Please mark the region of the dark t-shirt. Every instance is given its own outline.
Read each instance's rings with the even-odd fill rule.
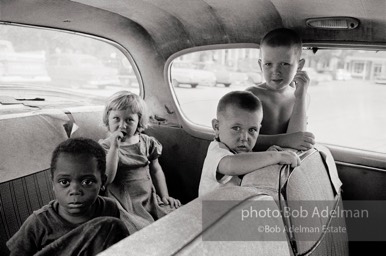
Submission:
[[[9,250],[13,252],[14,255],[32,255],[59,238],[80,225],[81,224],[73,224],[68,222],[58,215],[58,203],[56,199],[47,204],[40,209],[35,211],[28,217],[19,230],[7,243]],[[120,216],[119,210],[115,202],[108,198],[99,196],[95,202],[96,206],[93,218],[104,216],[107,216],[119,218]]]

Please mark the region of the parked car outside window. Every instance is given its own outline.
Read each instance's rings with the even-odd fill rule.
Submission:
[[[233,84],[241,84],[246,83],[248,79],[248,75],[245,73],[232,71],[232,70],[223,65],[215,63],[204,63],[203,65],[203,69],[206,70],[210,71],[214,73],[216,77],[216,85],[222,84],[226,87],[228,87],[232,85]]]
[[[209,71],[201,70],[198,65],[192,62],[181,62],[177,61],[172,64],[171,69],[171,79],[173,86],[177,87],[183,84],[191,86],[192,88],[196,88],[199,85],[214,86],[216,83],[216,77],[214,73]]]
[[[113,85],[118,86],[120,82],[117,69],[106,66],[97,58],[91,55],[71,53],[59,53],[48,56],[48,66],[47,64],[48,73],[52,80],[52,83],[64,86],[77,87],[91,87],[104,88],[109,85]]]
[[[248,80],[250,83],[257,84],[261,83],[263,80],[260,67],[258,63],[258,57],[254,57],[250,58],[240,59],[238,62],[238,70],[240,70],[240,72],[245,72],[248,76]],[[253,49],[254,51],[250,49],[248,50],[254,53],[252,56],[258,56],[259,52],[259,49]]]
[[[383,76],[380,76],[375,79],[375,83],[378,84],[386,84],[386,75],[381,75]]]
[[[29,82],[27,83],[36,82],[46,82],[51,81],[47,73],[45,59],[45,52],[40,50],[21,51],[19,52],[15,51],[14,46],[12,41],[6,40],[0,40],[0,82]]]

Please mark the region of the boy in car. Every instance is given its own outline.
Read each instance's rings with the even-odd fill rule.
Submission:
[[[273,145],[277,145],[283,147],[288,147],[300,150],[307,150],[311,148],[315,142],[313,134],[306,131],[307,121],[307,110],[309,99],[307,92],[310,80],[306,72],[302,70],[305,60],[300,58],[302,49],[302,41],[296,32],[290,29],[280,28],[271,31],[264,36],[260,44],[260,56],[259,63],[265,82],[259,85],[248,88],[247,90],[258,96],[263,105],[264,113],[264,118],[262,122],[261,133],[255,147],[255,150],[264,150]]]
[[[199,186],[199,197],[218,188],[226,186],[239,186],[241,182],[239,176],[252,172],[269,165],[278,164],[289,164],[293,167],[299,166],[300,162],[299,158],[294,152],[279,151],[251,152],[254,146],[258,137],[263,117],[263,108],[261,102],[256,96],[249,92],[243,91],[233,91],[223,96],[220,100],[217,107],[217,118],[212,120],[212,126],[215,132],[215,140],[210,143],[204,163]]]
[[[53,189],[56,199],[31,214],[23,224],[19,231],[6,243],[12,255],[94,255],[129,235],[129,231],[120,219],[120,212],[115,202],[110,199],[98,195],[106,180],[105,170],[106,166],[106,157],[103,148],[96,142],[90,139],[78,138],[67,140],[58,145],[52,154],[51,165],[51,176],[53,184]]]

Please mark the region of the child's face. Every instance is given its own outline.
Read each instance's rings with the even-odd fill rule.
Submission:
[[[225,144],[232,150],[238,153],[247,152],[251,152],[255,144],[258,136],[262,121],[263,115],[262,111],[249,111],[233,106],[228,106],[225,111],[221,114],[219,114],[218,119],[213,119],[213,127],[221,142]]]
[[[278,46],[280,47],[272,47],[264,44],[261,48],[261,58],[259,62],[264,78],[268,87],[274,90],[278,90],[283,89],[289,85],[293,80],[296,73],[299,68],[299,70],[303,67],[299,65],[299,57],[294,47]]]
[[[102,176],[100,172],[97,168],[97,160],[93,157],[87,154],[74,155],[67,153],[61,153],[57,159],[56,168],[53,174],[53,189],[55,196],[59,203],[59,215],[71,223],[77,223],[81,220],[86,221],[93,215],[93,210],[92,206],[96,200],[102,184]]]
[[[139,119],[139,118],[138,114],[134,113],[133,113],[129,110],[111,110],[108,119],[109,123],[108,127],[110,132],[114,132],[118,130],[120,131],[124,131],[125,132],[127,137],[129,137],[133,136],[136,132],[138,127]]]

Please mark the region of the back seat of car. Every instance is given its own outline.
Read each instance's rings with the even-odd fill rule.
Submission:
[[[1,117],[0,128],[0,146],[0,255],[8,255],[9,252],[6,246],[6,241],[17,231],[28,216],[33,212],[54,199],[49,169],[51,156],[53,150],[59,143],[67,139],[69,134],[73,137],[85,136],[97,140],[104,137],[106,132],[102,124],[102,110],[83,108],[68,109],[61,111],[57,110],[53,111],[44,111],[37,114],[19,114],[4,116]]]
[[[8,255],[9,253],[5,243],[13,234],[17,232],[21,225],[32,212],[40,208],[48,202],[54,199],[50,177],[49,170],[45,170],[43,171],[9,181],[0,184],[0,228],[1,232],[0,237],[0,255]]]
[[[54,198],[49,170],[51,153],[58,144],[69,137],[88,137],[97,141],[106,136],[106,130],[102,122],[102,113],[103,109],[87,108],[82,107],[62,110],[39,112],[39,114],[18,114],[1,117],[0,128],[0,189],[0,255],[8,255],[9,253],[5,243],[20,227],[25,220],[33,211],[38,209]],[[129,246],[137,253],[142,254],[147,250],[151,250],[155,253],[164,251],[166,256],[170,252],[192,252],[201,253],[200,249],[211,250],[211,248],[200,244],[202,237],[202,224],[201,217],[202,202],[206,198],[197,198],[198,185],[203,162],[209,142],[210,141],[188,136],[182,128],[164,127],[153,125],[145,132],[160,140],[164,148],[163,154],[160,161],[166,176],[170,194],[180,199],[187,206],[181,208],[150,226],[138,232],[117,247],[119,251],[122,246]],[[257,200],[265,200],[267,196],[277,200],[273,194],[263,193],[253,188],[260,187],[253,183],[251,188],[239,192],[240,198],[235,198],[242,201],[247,198],[253,198]],[[155,242],[160,236],[170,236],[174,234],[179,239],[185,239],[186,244],[173,241],[174,247],[162,246]],[[345,241],[345,237],[326,237],[338,243],[334,245],[338,248],[343,248],[342,252],[347,251],[341,246]],[[272,248],[266,244],[254,243],[254,249],[259,250]],[[212,232],[211,227],[221,227],[220,222],[212,221],[205,232]],[[300,243],[298,249],[304,252],[311,248],[307,243]],[[286,243],[276,243],[278,251],[288,248]],[[333,179],[323,185],[333,190],[334,186]],[[332,155],[328,154],[328,165],[335,166]],[[324,240],[319,243],[326,248],[332,249]],[[332,195],[340,197],[338,186]],[[302,193],[306,193],[313,185],[308,184]],[[154,242],[152,246],[148,246],[148,241],[154,237]],[[181,233],[180,227],[185,226],[185,233]],[[181,145],[181,138],[185,139],[185,145]],[[233,195],[235,191],[228,191],[228,195]],[[214,195],[215,199],[222,195]],[[244,248],[240,243],[238,248]],[[334,167],[331,172],[336,173]],[[229,246],[224,246],[224,251]],[[180,221],[181,225],[175,225]],[[190,223],[194,223],[193,228]]]

